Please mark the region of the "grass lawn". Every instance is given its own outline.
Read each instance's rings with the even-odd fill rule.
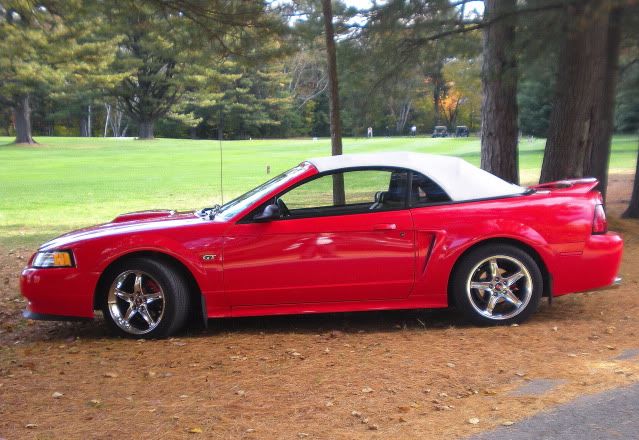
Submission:
[[[153,208],[191,209],[221,201],[219,142],[161,139],[150,141],[122,139],[38,137],[39,147],[11,146],[12,138],[0,137],[0,159],[4,165],[0,177],[0,244],[9,245],[22,244],[33,246],[68,230],[108,221],[118,213]],[[225,141],[223,145],[224,201],[234,197],[307,158],[330,154],[330,140],[277,140]],[[478,138],[438,139],[418,138],[350,138],[344,140],[344,151],[348,153],[400,150],[460,156],[474,164],[479,165],[479,142]],[[523,182],[534,182],[538,176],[543,153],[544,140],[523,139],[520,145],[520,165]],[[610,172],[633,172],[637,153],[637,138],[629,136],[616,136],[614,140]],[[270,166],[270,175],[265,171]]]

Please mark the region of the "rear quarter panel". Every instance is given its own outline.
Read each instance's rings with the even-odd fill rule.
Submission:
[[[553,294],[558,286],[562,291],[570,287],[570,280],[566,280],[560,267],[564,263],[563,256],[580,256],[583,252],[586,242],[590,238],[595,203],[590,195],[554,195],[549,191],[542,191],[532,194],[498,199],[437,205],[411,209],[417,234],[417,269],[413,297],[424,296],[425,307],[444,307],[448,305],[448,283],[455,264],[464,253],[472,247],[488,240],[501,239],[516,240],[534,249],[551,275]],[[570,264],[579,264],[579,259],[572,258]]]

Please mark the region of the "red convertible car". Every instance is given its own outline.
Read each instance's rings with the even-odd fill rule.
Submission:
[[[65,234],[41,246],[21,275],[21,291],[29,302],[24,316],[35,319],[92,319],[96,310],[101,310],[108,325],[121,334],[136,337],[165,337],[175,333],[189,321],[220,317],[446,307],[454,305],[476,324],[506,324],[522,322],[536,310],[541,298],[606,287],[616,283],[623,245],[620,236],[608,231],[602,200],[594,179],[568,180],[526,188],[510,184],[455,157],[396,152],[317,158],[304,162],[226,204],[191,212],[161,210],[130,213],[118,216],[109,223]]]

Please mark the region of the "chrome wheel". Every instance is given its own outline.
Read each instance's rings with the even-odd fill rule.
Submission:
[[[505,320],[515,317],[525,309],[530,301],[533,290],[533,282],[530,272],[522,262],[514,257],[503,255],[497,255],[486,258],[478,263],[470,272],[466,284],[466,293],[470,303],[477,313],[491,320]]]
[[[117,276],[110,287],[107,298],[107,308],[114,323],[121,329],[130,334],[141,335],[151,332],[160,324],[164,315],[165,307],[165,298],[163,290],[158,282],[146,272],[138,271],[126,271]]]

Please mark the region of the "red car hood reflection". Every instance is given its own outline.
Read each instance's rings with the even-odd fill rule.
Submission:
[[[50,241],[43,244],[40,248],[42,250],[52,249],[56,248],[60,249],[71,245],[80,241],[107,236],[135,233],[160,229],[167,229],[194,224],[199,224],[204,220],[199,217],[192,211],[184,212],[179,212],[168,210],[151,210],[123,214],[116,217],[110,223],[102,224],[81,229],[62,235]]]

